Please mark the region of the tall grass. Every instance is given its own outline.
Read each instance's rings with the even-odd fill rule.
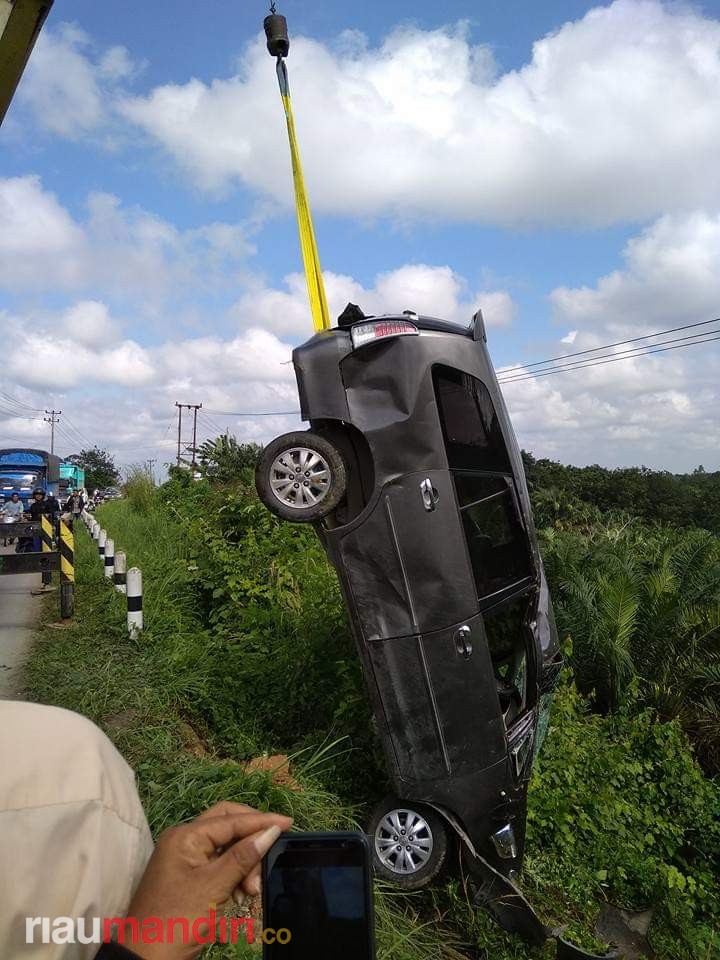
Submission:
[[[329,829],[362,821],[364,803],[386,787],[357,665],[334,579],[311,532],[272,520],[243,490],[226,495],[200,483],[176,482],[162,492],[101,506],[98,518],[144,573],[146,629],[136,643],[126,638],[122,600],[102,578],[96,552],[81,530],[78,540],[78,619],[67,633],[45,630],[30,670],[32,696],[82,711],[104,727],[137,770],[146,808],[154,830],[192,816],[220,798],[235,799],[293,814],[299,827]],[[525,884],[550,925],[570,922],[573,937],[593,948],[598,899],[611,898],[629,906],[650,897],[659,906],[654,943],[659,960],[706,960],[713,950],[709,923],[720,915],[714,865],[718,863],[715,817],[720,792],[703,779],[677,726],[659,723],[653,714],[637,720],[622,714],[605,718],[588,716],[584,702],[565,686],[530,792]],[[501,931],[484,913],[473,908],[456,880],[411,898],[381,886],[377,896],[379,960],[454,960],[463,957],[521,960],[542,955]],[[290,752],[299,790],[274,781],[271,773],[247,770],[244,760],[259,753]],[[212,957],[246,956],[228,948]]]

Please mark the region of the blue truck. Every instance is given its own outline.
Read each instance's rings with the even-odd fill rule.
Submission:
[[[52,494],[57,497],[59,493],[60,473],[60,458],[46,451],[29,448],[0,448],[0,494],[6,501],[14,493],[18,493],[25,507],[29,507],[34,489],[43,489],[47,495]]]

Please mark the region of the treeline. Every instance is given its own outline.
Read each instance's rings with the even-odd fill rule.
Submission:
[[[699,465],[691,474],[676,474],[666,471],[655,471],[643,466],[629,468],[609,469],[596,465],[581,467],[569,466],[547,459],[538,459],[524,450],[523,457],[527,479],[531,491],[538,526],[592,521],[609,511],[619,512],[651,522],[659,522],[675,526],[704,528],[720,534],[720,472],[707,472]]]

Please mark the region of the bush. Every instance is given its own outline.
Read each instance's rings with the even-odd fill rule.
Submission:
[[[123,487],[124,493],[137,513],[144,514],[148,513],[155,503],[157,490],[151,475],[146,468],[134,465],[129,471]]]
[[[140,766],[147,800],[156,824],[167,822],[229,792],[238,798],[255,789],[236,762],[262,751],[290,753],[343,738],[306,780],[323,799],[311,823],[331,822],[340,796],[361,819],[364,805],[386,789],[384,763],[374,735],[359,665],[335,577],[312,530],[276,521],[258,502],[252,489],[237,483],[231,488],[192,481],[186,471],[175,471],[146,514],[136,512],[130,500],[102,507],[102,520],[145,571],[147,627],[138,648],[162,700],[199,731],[214,756],[173,767],[154,750]],[[550,926],[570,922],[570,936],[591,948],[599,901],[609,898],[626,907],[658,905],[652,940],[660,960],[707,960],[712,954],[712,929],[719,919],[718,785],[704,777],[677,722],[661,722],[646,700],[633,694],[615,714],[596,715],[569,683],[557,699],[548,736],[531,784],[524,886]],[[381,895],[381,911],[391,910],[391,919],[380,927],[384,956],[458,956],[461,941],[469,941],[479,956],[507,960],[539,955],[497,928],[485,914],[470,907],[457,880],[415,898]],[[568,629],[562,577],[569,581],[577,564],[590,580],[637,566],[649,582],[664,550],[641,530],[591,532],[587,538],[557,530],[546,538],[546,557],[558,598],[559,621]],[[453,929],[441,946],[440,933],[427,925],[435,918],[449,921]],[[638,643],[627,646],[635,657],[644,642],[638,633]],[[584,638],[574,631],[575,658]],[[167,743],[167,731],[157,731],[158,743]]]
[[[652,933],[660,941],[673,940],[673,960],[710,956],[712,932],[720,918],[720,787],[703,776],[678,722],[660,722],[650,709],[633,718],[626,713],[605,717],[590,713],[587,705],[572,687],[565,684],[555,703],[549,732],[531,783],[528,812],[528,856],[526,871],[541,898],[557,888],[579,912],[596,911],[594,904],[606,898],[630,910],[655,905],[658,913]]]

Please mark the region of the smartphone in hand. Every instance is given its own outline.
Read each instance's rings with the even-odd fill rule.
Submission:
[[[263,860],[262,874],[263,908],[263,929],[275,934],[264,938],[263,957],[267,960],[355,960],[375,960],[372,882],[369,844],[364,834],[352,832],[328,833],[286,833],[279,838]]]

